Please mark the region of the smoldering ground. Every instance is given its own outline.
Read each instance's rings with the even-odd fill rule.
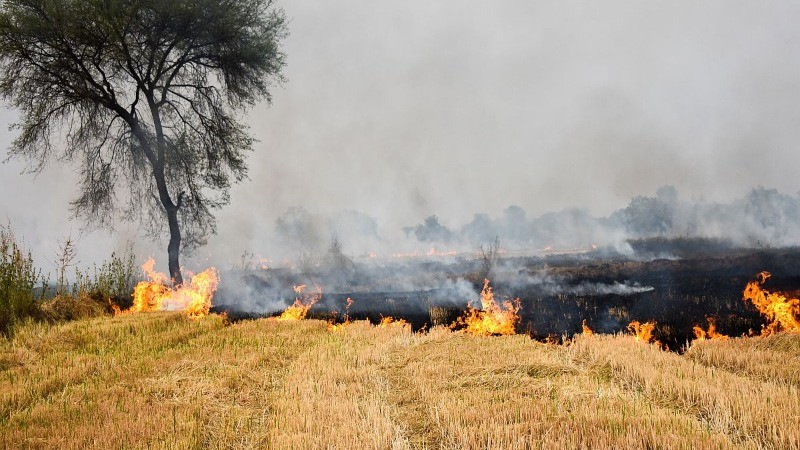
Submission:
[[[235,269],[223,275],[222,287],[217,299],[218,309],[246,315],[270,315],[279,313],[295,300],[294,285],[318,286],[324,292],[310,312],[318,317],[337,321],[347,312],[351,318],[405,317],[418,327],[430,325],[433,307],[461,311],[469,304],[478,305],[483,279],[490,279],[498,294],[506,298],[521,297],[523,326],[535,335],[572,334],[587,317],[597,331],[612,332],[622,330],[630,320],[662,319],[662,327],[674,327],[661,333],[674,344],[691,336],[691,327],[710,316],[739,317],[730,322],[732,327],[757,327],[758,318],[738,298],[746,281],[761,269],[756,262],[763,260],[736,256],[792,246],[798,234],[798,198],[760,187],[729,203],[707,203],[682,199],[675,188],[666,185],[650,196],[635,196],[626,206],[605,217],[593,217],[586,212],[571,210],[530,218],[521,207],[511,206],[497,219],[483,213],[461,227],[446,227],[435,216],[406,228],[400,243],[382,236],[376,219],[352,210],[329,217],[292,207],[272,227],[287,256],[273,264],[251,254]],[[697,269],[697,260],[709,260],[709,268]],[[737,257],[742,267],[729,268],[731,257]],[[475,235],[494,240],[480,244]],[[765,265],[775,265],[773,253]],[[478,222],[483,228],[482,233],[474,233]],[[645,268],[631,272],[627,266]],[[677,264],[665,270],[663,264]],[[348,309],[347,299],[355,301]],[[412,251],[391,252],[399,248]]]

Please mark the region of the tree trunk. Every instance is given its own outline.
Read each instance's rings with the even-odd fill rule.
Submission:
[[[139,126],[135,119],[131,119],[131,128],[134,135],[139,139],[145,154],[152,166],[160,201],[167,213],[170,236],[168,247],[168,266],[172,283],[176,287],[183,283],[179,260],[181,237],[178,215],[185,192],[180,192],[177,196],[177,201],[173,202],[166,184],[164,161],[164,145],[159,114],[151,94],[148,99],[156,130],[158,139],[155,153],[147,134]],[[123,109],[120,114],[124,115],[128,113]]]
[[[168,265],[171,279],[175,287],[182,285],[183,281],[179,262],[179,258],[181,238],[178,219],[178,211],[180,204],[180,198],[177,205],[171,208],[167,208],[168,219],[170,235],[170,240],[168,246]]]
[[[183,281],[179,261],[181,238],[178,216],[178,212],[182,204],[184,192],[179,193],[177,197],[177,201],[173,202],[167,188],[162,165],[155,165],[154,173],[161,203],[167,213],[170,236],[170,240],[168,246],[168,266],[170,274],[170,279],[175,287],[182,285]]]

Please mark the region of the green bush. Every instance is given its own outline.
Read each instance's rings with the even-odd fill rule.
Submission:
[[[128,308],[132,302],[132,293],[136,279],[134,275],[134,257],[133,250],[129,248],[120,256],[113,252],[111,258],[99,266],[94,265],[93,270],[84,272],[77,270],[74,284],[67,287],[63,273],[63,264],[61,268],[55,296],[42,302],[39,306],[41,319],[50,322],[60,322],[110,315]]]
[[[32,255],[20,248],[10,227],[0,226],[0,336],[10,336],[16,324],[28,318],[53,322],[71,320],[108,314],[131,307],[134,285],[138,280],[135,275],[134,254],[130,247],[120,255],[113,253],[108,261],[94,266],[92,271],[76,271],[75,283],[71,287],[65,282],[64,271],[74,257],[74,248],[70,238],[65,244],[58,274],[58,280],[54,286],[46,282],[34,265]],[[41,282],[41,290],[37,285]]]
[[[0,335],[9,336],[12,332],[15,324],[26,318],[35,316],[38,311],[34,289],[40,278],[40,272],[34,268],[32,256],[29,252],[25,253],[16,242],[15,237],[10,227],[0,226]]]
[[[126,309],[131,306],[134,287],[138,280],[135,274],[134,254],[129,246],[122,255],[112,253],[111,258],[99,266],[95,265],[92,274],[77,272],[76,277],[76,283],[72,291],[72,296],[80,298],[91,297],[95,299],[102,298],[122,309]]]

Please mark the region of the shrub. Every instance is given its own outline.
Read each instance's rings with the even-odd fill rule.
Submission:
[[[29,252],[25,253],[16,242],[14,234],[10,227],[0,226],[0,334],[8,336],[12,333],[14,325],[25,318],[35,316],[38,311],[34,289],[40,278],[40,272],[34,268],[32,256]]]
[[[134,255],[132,250],[129,246],[121,256],[113,252],[110,259],[99,266],[95,265],[93,269],[93,274],[77,272],[76,277],[76,282],[71,296],[79,298],[101,300],[102,305],[110,303],[116,305],[122,309],[126,309],[132,305],[132,294],[137,280],[135,273]]]
[[[77,270],[74,284],[68,289],[64,279],[63,268],[62,264],[59,275],[60,282],[55,297],[42,302],[39,309],[43,320],[51,322],[67,321],[113,314],[121,310],[126,309],[132,304],[132,294],[136,280],[134,273],[134,254],[130,247],[121,255],[113,253],[108,261],[103,262],[100,266],[94,265],[93,270],[84,272]]]

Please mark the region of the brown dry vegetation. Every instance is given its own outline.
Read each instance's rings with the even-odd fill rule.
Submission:
[[[213,315],[192,323],[177,313],[148,313],[89,319],[53,325],[30,323],[21,325],[12,339],[0,341],[0,445],[5,448],[100,448],[453,449],[674,448],[800,448],[799,334],[698,342],[684,355],[665,352],[627,336],[579,336],[571,346],[547,346],[521,336],[475,337],[437,327],[427,334],[413,334],[404,326],[381,328],[358,322],[332,333],[324,322],[257,320],[230,324],[222,317]]]

